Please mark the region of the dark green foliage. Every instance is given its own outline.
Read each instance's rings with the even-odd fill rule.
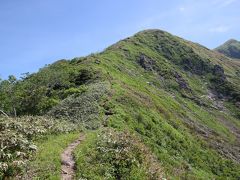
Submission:
[[[3,110],[10,114],[14,114],[14,110],[16,110],[17,114],[20,115],[30,114],[35,115],[40,115],[45,113],[58,104],[62,100],[68,96],[68,95],[80,93],[84,91],[84,88],[79,86],[91,80],[92,82],[96,78],[97,72],[95,75],[93,69],[84,69],[76,65],[72,62],[64,60],[62,60],[54,63],[41,69],[38,73],[27,75],[20,80],[12,79],[0,82],[0,91],[1,105]]]
[[[80,70],[79,74],[75,76],[74,81],[75,84],[78,85],[86,84],[88,81],[93,79],[93,70],[83,69],[81,70]]]
[[[10,115],[16,116],[16,104],[18,101],[18,95],[16,86],[17,84],[17,79],[13,76],[9,76],[8,80],[0,81],[0,110],[1,110],[6,113]]]

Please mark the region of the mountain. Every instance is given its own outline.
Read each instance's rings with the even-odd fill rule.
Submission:
[[[221,53],[231,58],[233,58],[240,59],[240,42],[236,40],[232,39],[229,40],[222,45],[220,46],[215,49],[216,51]]]
[[[0,83],[0,99],[2,110],[10,116],[16,114],[23,119],[16,122],[18,124],[23,121],[26,115],[55,119],[74,124],[81,129],[85,135],[85,139],[75,151],[74,155],[76,162],[76,177],[86,179],[127,179],[238,179],[240,175],[240,77],[240,63],[198,44],[188,41],[164,31],[155,29],[142,31],[107,48],[103,52],[69,60],[60,60],[39,70],[39,72],[32,74],[27,74],[20,80],[16,80],[12,77]],[[46,178],[45,171],[54,173],[60,172],[59,165],[52,165],[56,169],[39,165],[38,155],[36,155],[37,163],[30,171],[31,177]],[[39,141],[35,138],[41,149],[41,144],[44,140]],[[11,92],[11,98],[5,94]],[[43,158],[42,163],[48,161]]]

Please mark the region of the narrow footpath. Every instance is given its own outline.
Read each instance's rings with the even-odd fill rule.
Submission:
[[[64,180],[72,180],[75,176],[75,161],[73,156],[73,152],[75,148],[79,145],[84,138],[84,135],[81,134],[80,137],[68,146],[61,155],[61,179]]]

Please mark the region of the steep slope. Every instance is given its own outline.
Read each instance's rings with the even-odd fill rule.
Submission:
[[[216,48],[215,50],[231,58],[233,58],[240,59],[240,42],[236,40],[232,39],[229,40],[222,45]]]
[[[26,76],[23,80],[14,83],[13,96],[17,99],[13,105],[18,114],[47,114],[56,118],[62,118],[81,125],[88,129],[97,129],[97,134],[86,138],[86,144],[76,152],[77,168],[82,168],[77,173],[79,178],[102,178],[107,176],[111,178],[135,177],[140,173],[142,178],[159,177],[190,179],[206,179],[223,178],[236,179],[240,177],[240,116],[239,112],[240,102],[240,63],[208,49],[200,45],[185,40],[160,30],[148,30],[140,32],[109,47],[101,53],[95,54],[80,58],[75,58],[69,61],[61,60],[40,70],[38,73]],[[4,111],[9,114],[13,114],[11,102],[7,102]],[[2,104],[6,101],[2,90]],[[79,156],[79,152],[85,154]]]

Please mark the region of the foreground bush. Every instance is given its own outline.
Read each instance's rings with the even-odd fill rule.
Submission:
[[[75,152],[75,156],[77,161],[77,178],[90,179],[163,179],[163,173],[158,161],[156,159],[144,144],[140,142],[138,138],[126,131],[124,132],[119,132],[115,130],[109,129],[105,129],[101,132],[97,134],[99,135],[90,134]]]
[[[75,126],[74,125],[64,121],[52,119],[47,117],[38,117],[27,116],[19,118],[12,118],[0,117],[0,132],[1,130],[0,139],[0,179],[6,176],[10,176],[16,174],[20,169],[20,168],[24,166],[27,160],[32,153],[32,152],[36,151],[38,147],[33,143],[33,141],[42,137],[48,134],[53,134],[64,133],[69,132],[75,130]]]

